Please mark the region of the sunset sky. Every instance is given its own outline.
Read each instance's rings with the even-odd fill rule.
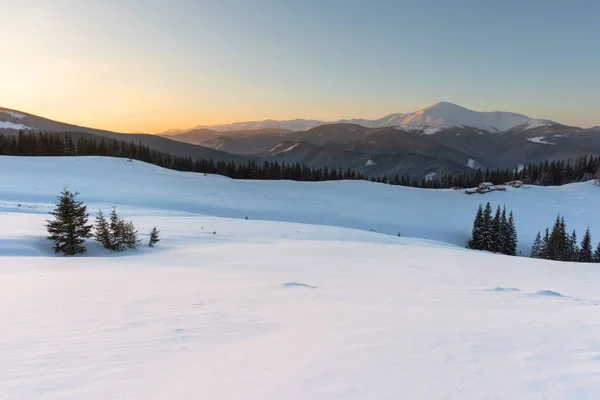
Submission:
[[[543,1],[483,0],[425,1],[235,0],[203,1],[110,0],[100,1],[63,0],[0,0],[1,22],[0,105],[75,124],[125,132],[161,132],[169,129],[247,120],[308,118],[331,120],[346,118],[377,118],[393,112],[411,112],[442,100],[453,102],[478,111],[510,111],[584,127],[600,125],[600,4],[597,0]]]

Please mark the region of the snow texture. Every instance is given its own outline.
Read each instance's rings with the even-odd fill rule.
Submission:
[[[9,115],[13,117],[18,119],[22,119],[26,117],[26,115],[14,111],[4,110],[0,110],[0,113],[4,113]]]
[[[555,145],[555,143],[547,142],[545,141],[546,137],[541,136],[543,137],[538,137],[528,138],[527,140],[534,143],[544,144],[551,145]]]
[[[465,250],[464,245],[478,204],[485,200],[514,209],[521,240],[528,241],[543,224],[551,224],[559,210],[571,228],[600,227],[595,205],[600,201],[600,190],[591,183],[490,193],[484,196],[468,196],[454,190],[424,190],[364,182],[235,181],[224,177],[171,171],[138,162],[99,157],[43,158],[0,157],[0,171],[10,171],[0,181],[0,398],[5,399],[320,399],[595,399],[600,391],[600,328],[597,323],[600,270],[596,265],[562,263]],[[62,186],[80,191],[91,212],[116,205],[121,214],[135,223],[145,241],[153,225],[161,230],[161,241],[155,248],[141,247],[138,251],[113,254],[90,242],[87,255],[69,258],[53,255],[43,224]]]
[[[7,129],[22,130],[20,129],[27,130],[35,129],[28,126],[7,121],[0,121],[0,129]]]
[[[476,170],[480,169],[484,169],[484,166],[475,160],[471,159],[469,159],[466,165],[468,167]]]
[[[291,151],[292,150],[299,146],[300,143],[297,143],[281,151],[282,153]]]

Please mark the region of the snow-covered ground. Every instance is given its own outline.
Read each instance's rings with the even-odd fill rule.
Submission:
[[[8,121],[0,121],[0,129],[7,129],[20,130],[24,130],[33,129],[33,128],[26,126],[22,124],[18,124]]]
[[[71,190],[81,192],[80,198],[94,210],[100,205],[106,206],[117,205],[120,209],[129,213],[143,213],[170,214],[177,212],[232,218],[294,222],[342,227],[446,242],[464,247],[471,233],[473,221],[478,205],[490,201],[493,207],[504,204],[514,211],[521,253],[527,255],[537,232],[551,226],[559,212],[565,217],[569,230],[576,229],[581,236],[589,225],[597,243],[600,238],[600,216],[595,205],[600,202],[600,189],[591,182],[555,187],[528,187],[468,196],[461,190],[428,190],[357,181],[307,182],[233,180],[220,176],[177,172],[138,162],[103,157],[61,158],[23,157],[0,157],[0,211],[22,211],[48,213],[62,187],[68,185]]]
[[[545,141],[546,137],[544,136],[540,137],[538,137],[528,138],[527,140],[534,143],[545,144],[551,145],[555,145],[555,143],[553,143]]]
[[[563,212],[571,228],[600,227],[594,209],[600,198],[600,189],[588,183],[555,188],[526,188],[469,197],[458,191],[431,191],[360,182],[311,183],[246,181],[170,171],[141,163],[109,158],[0,158],[0,399],[563,399],[596,399],[600,390],[600,329],[598,325],[600,270],[596,264],[568,264],[468,251],[458,246],[468,235],[475,210],[480,201],[506,204],[515,211],[519,233],[528,238]],[[162,240],[156,248],[111,255],[90,242],[87,256],[71,258],[53,256],[43,228],[49,209],[63,185],[79,192],[91,210],[116,204],[125,217],[134,221],[146,240],[151,226],[159,226]],[[407,238],[414,235],[433,240]]]

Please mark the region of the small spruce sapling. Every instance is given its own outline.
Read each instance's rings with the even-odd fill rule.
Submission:
[[[123,225],[123,233],[124,231],[123,241],[126,247],[130,249],[136,249],[142,241],[138,237],[138,231],[136,230],[132,221],[127,221],[129,222],[122,221]]]
[[[589,228],[586,231],[581,243],[581,247],[579,251],[579,255],[578,260],[580,262],[589,263],[593,262],[592,243],[591,236]]]
[[[96,217],[94,238],[106,249],[111,249],[112,247],[111,233],[108,221],[106,219],[103,214],[102,210],[99,210]]]
[[[150,238],[148,244],[149,247],[152,247],[160,241],[159,235],[160,231],[155,227],[153,227],[150,234]]]
[[[110,230],[111,244],[110,249],[114,251],[123,251],[125,247],[125,244],[123,240],[123,236],[124,222],[119,217],[116,211],[116,207],[113,208],[110,215],[110,222],[109,226]]]
[[[593,260],[596,263],[600,263],[600,242],[599,242],[594,253]]]
[[[531,250],[530,257],[534,258],[538,258],[540,257],[541,239],[541,234],[539,230],[534,241],[532,245]]]

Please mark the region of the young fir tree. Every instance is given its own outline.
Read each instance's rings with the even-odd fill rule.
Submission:
[[[489,251],[493,251],[493,226],[492,211],[491,204],[488,202],[485,207],[483,215],[482,234],[481,238],[482,238],[481,250]]]
[[[492,221],[492,236],[491,251],[495,253],[501,252],[503,249],[501,245],[502,240],[500,239],[503,234],[501,224],[501,210],[500,206],[498,206],[495,213],[494,217]]]
[[[570,239],[569,235],[566,230],[566,224],[563,216],[562,218],[561,216],[559,228],[560,227],[558,236],[559,240],[559,247],[558,245],[559,250],[557,256],[558,256],[557,260],[564,261],[569,261],[569,255],[571,250],[569,245],[570,243]]]
[[[154,245],[160,241],[159,236],[160,231],[158,231],[156,227],[153,227],[150,234],[150,238],[148,244],[149,247],[154,247]]]
[[[99,210],[96,217],[95,226],[95,232],[94,236],[97,242],[98,242],[106,249],[111,249],[112,247],[111,233],[108,221],[106,219],[103,214],[102,210]]]
[[[136,230],[132,221],[126,222],[121,220],[123,236],[122,241],[126,248],[132,249],[136,249],[142,241],[138,237],[138,231]]]
[[[549,248],[550,244],[550,233],[548,228],[546,228],[545,233],[543,237],[541,242],[539,251],[538,258],[545,259],[550,259],[550,252]]]
[[[596,263],[600,263],[600,242],[599,242],[594,253],[593,257],[593,261]]]
[[[471,238],[468,244],[468,248],[478,250],[482,250],[482,239],[483,217],[483,208],[481,204],[480,204],[478,209],[476,215],[473,225],[472,234]]]
[[[514,220],[514,216],[511,210],[508,220],[506,230],[506,237],[505,254],[515,256],[517,255],[517,249],[518,237]]]
[[[576,232],[574,229],[572,233],[569,237],[568,235],[567,250],[567,254],[566,261],[570,261],[575,262],[579,261],[579,254],[580,250],[578,244]]]
[[[110,243],[111,241],[110,249],[114,251],[123,251],[125,248],[125,244],[123,240],[124,228],[124,221],[120,218],[116,212],[116,207],[113,207],[112,211],[111,211],[109,227],[110,229]]]
[[[87,224],[88,220],[87,207],[81,202],[76,200],[77,192],[74,193],[64,188],[54,209],[50,214],[54,216],[54,220],[48,221],[46,226],[49,234],[48,239],[54,242],[54,249],[56,253],[63,253],[69,256],[83,253],[87,250],[83,245],[85,239],[90,237],[92,226]]]
[[[592,243],[591,236],[589,228],[586,231],[581,243],[581,247],[579,251],[579,256],[577,261],[587,263],[593,262]]]
[[[531,250],[530,257],[535,258],[540,258],[541,242],[541,234],[539,230],[534,241],[532,245]]]
[[[551,231],[547,248],[547,253],[548,259],[566,261],[568,258],[568,243],[569,239],[566,230],[566,226],[563,218],[559,214],[555,221],[552,231]]]
[[[498,246],[500,250],[499,251],[504,254],[510,255],[510,231],[509,222],[507,219],[506,208],[507,207],[503,206],[500,221],[500,229],[499,242]]]

